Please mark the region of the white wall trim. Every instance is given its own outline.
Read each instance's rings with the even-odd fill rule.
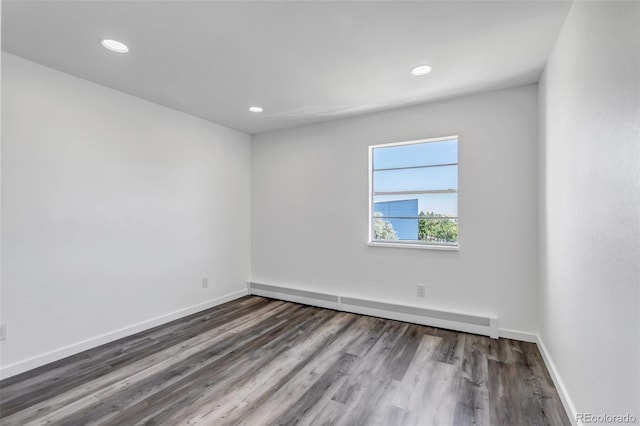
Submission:
[[[368,299],[354,298],[344,295],[324,293],[303,289],[250,282],[249,287],[250,294],[326,308],[396,320],[488,336],[494,338],[499,338],[498,318],[465,313],[439,310],[431,308],[397,304]]]
[[[247,289],[244,289],[201,303],[165,314],[146,320],[103,334],[69,345],[4,366],[0,367],[0,378],[4,379],[64,358],[131,335],[213,307],[236,299],[249,294]]]
[[[475,326],[465,326],[457,322],[435,319],[426,319],[420,316],[394,312],[382,309],[375,309],[368,307],[356,307],[343,304],[342,300],[346,296],[322,293],[290,287],[276,286],[287,290],[287,293],[251,288],[252,283],[248,281],[247,285],[249,293],[261,296],[267,297],[342,311],[362,314],[415,323],[473,333],[481,334],[496,338],[505,338],[534,343],[538,342],[538,334],[516,330],[498,328],[498,318],[490,318],[491,322],[489,329],[493,331],[493,336],[485,329],[480,329]]]
[[[551,357],[542,339],[539,335],[536,335],[536,341],[544,362],[549,372],[563,405],[567,415],[572,424],[581,426],[582,422],[577,422],[577,411],[573,403],[557,369],[551,358]]]
[[[517,340],[532,343],[538,343],[538,337],[535,333],[530,333],[517,330],[505,329],[499,329],[499,336],[502,338]]]

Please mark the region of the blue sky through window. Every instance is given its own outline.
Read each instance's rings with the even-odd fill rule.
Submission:
[[[374,148],[374,152],[373,165],[375,170],[389,168],[408,167],[454,163],[458,163],[458,144],[457,139],[452,139],[443,141],[391,146],[386,147]]]
[[[396,170],[379,170],[391,168],[414,167],[458,163],[458,142],[456,138],[442,141],[383,147],[373,149],[373,192],[385,192],[452,189],[457,190],[458,186],[458,165]],[[414,199],[418,198],[418,210],[450,216],[458,216],[457,193],[445,193],[443,194],[416,194],[380,195],[374,196],[374,202]]]

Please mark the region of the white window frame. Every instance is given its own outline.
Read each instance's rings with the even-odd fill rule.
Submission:
[[[371,145],[368,146],[369,204],[367,221],[368,227],[368,239],[367,245],[373,247],[385,247],[438,250],[458,251],[460,247],[460,236],[458,233],[458,241],[456,245],[440,245],[417,241],[377,241],[373,239],[373,229],[374,225],[373,216],[373,210],[374,195],[400,195],[404,193],[409,194],[446,193],[456,193],[459,202],[459,181],[457,189],[449,189],[422,191],[405,191],[378,193],[373,193],[373,153],[374,149],[406,145],[412,145],[426,143],[439,142],[454,139],[458,140],[458,149],[459,147],[459,135],[451,135],[450,136],[422,139],[417,140]],[[447,163],[439,164],[436,166],[454,165],[458,165],[457,171],[459,175],[459,154],[457,163]],[[460,212],[458,207],[458,213],[456,217],[458,224],[458,230],[460,223]],[[407,169],[412,168],[416,167],[407,167]]]

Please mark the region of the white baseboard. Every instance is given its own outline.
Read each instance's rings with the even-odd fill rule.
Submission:
[[[402,321],[450,329],[458,331],[486,335],[495,334],[489,337],[499,337],[534,343],[538,342],[537,334],[515,330],[499,328],[490,329],[497,326],[493,323],[488,327],[479,327],[462,323],[423,317],[400,312],[373,308],[369,306],[351,306],[341,302],[346,298],[342,296],[316,292],[288,287],[272,286],[265,286],[273,288],[267,290],[260,288],[251,287],[252,282],[248,282],[248,289],[251,294],[320,307]],[[496,324],[497,319],[491,318]]]
[[[303,289],[250,282],[248,287],[251,294],[347,312],[355,313],[408,322],[487,336],[498,339],[499,335],[498,319],[494,317],[458,312],[431,309],[423,307],[397,304],[367,299],[356,298],[338,294],[322,293]]]
[[[532,343],[538,343],[538,336],[535,334],[516,330],[506,329],[501,328],[499,331],[499,336],[502,338],[517,340]]]
[[[536,341],[544,362],[549,372],[567,415],[572,424],[580,426],[583,424],[577,421],[577,412],[574,405],[554,363],[553,362],[547,349],[543,341],[539,335],[536,335]]]
[[[165,314],[128,326],[66,346],[7,365],[0,367],[0,378],[4,379],[21,373],[47,364],[118,339],[132,335],[166,323],[219,305],[239,298],[248,294],[248,290],[245,289],[214,299]]]

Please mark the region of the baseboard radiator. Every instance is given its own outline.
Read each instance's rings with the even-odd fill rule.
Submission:
[[[413,306],[395,304],[378,301],[348,297],[335,294],[323,293],[285,287],[249,282],[248,289],[250,294],[342,311],[367,315],[419,324],[488,336],[492,338],[498,338],[498,318],[471,315],[460,313],[436,310]]]

